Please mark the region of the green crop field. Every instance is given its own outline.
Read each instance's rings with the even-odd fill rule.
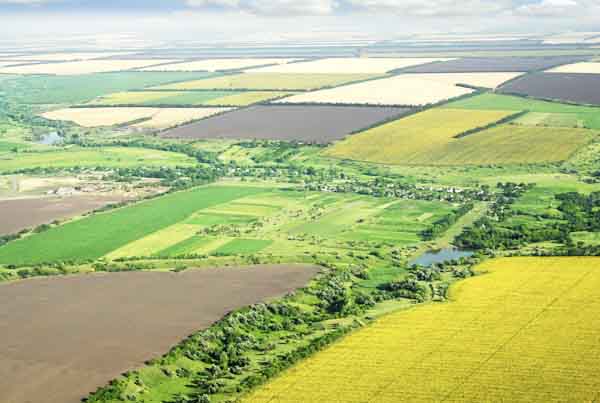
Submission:
[[[243,403],[349,402],[368,401],[387,403],[448,401],[455,402],[592,402],[598,398],[598,385],[595,374],[600,370],[598,356],[600,349],[596,336],[600,330],[600,322],[594,320],[600,300],[595,286],[600,280],[600,258],[519,258],[492,260],[480,266],[478,271],[485,273],[457,284],[451,290],[451,302],[425,305],[414,309],[390,314],[299,364],[243,399]]]
[[[89,104],[94,105],[112,106],[119,105],[152,106],[162,105],[171,106],[197,106],[201,105],[208,106],[244,106],[255,103],[262,102],[272,99],[281,97],[290,93],[271,91],[246,91],[242,92],[228,91],[214,91],[208,90],[206,91],[141,91],[114,93],[95,100]]]
[[[270,240],[250,239],[235,239],[218,248],[214,253],[218,255],[248,255],[253,254],[259,252],[267,247],[274,242]]]
[[[226,186],[208,186],[171,194],[106,213],[98,214],[68,223],[8,244],[0,249],[0,263],[21,265],[73,260],[78,261],[98,258],[125,245],[186,219],[196,211],[246,196],[263,192],[262,188]]]
[[[451,143],[458,141],[455,137],[466,131],[491,124],[509,116],[513,112],[499,111],[466,111],[455,109],[431,109],[348,137],[344,140],[335,144],[325,151],[324,155],[337,158],[391,164],[436,165],[441,151]]]
[[[159,167],[164,166],[192,166],[197,163],[194,159],[183,154],[172,152],[131,147],[120,147],[86,148],[73,147],[64,149],[33,152],[24,152],[4,154],[0,166],[0,172],[10,172],[24,169],[39,168],[99,167],[118,168],[145,166]]]
[[[24,76],[0,82],[0,92],[5,92],[11,100],[22,103],[33,104],[49,104],[80,103],[89,101],[96,97],[114,92],[141,89],[146,87],[192,80],[197,80],[209,77],[214,77],[215,74],[207,73],[175,72],[118,72],[116,73],[102,73],[85,75],[69,76]]]
[[[242,73],[244,74],[227,75],[204,80],[192,81],[156,87],[158,89],[170,90],[229,89],[266,90],[306,90],[337,86],[348,83],[377,77],[377,75],[367,74],[305,74],[283,73]]]
[[[583,127],[593,129],[600,129],[600,108],[572,105],[555,102],[551,102],[521,97],[486,93],[477,96],[448,103],[444,108],[456,109],[483,110],[530,111],[531,113],[516,121],[522,124],[535,125],[576,127]]]

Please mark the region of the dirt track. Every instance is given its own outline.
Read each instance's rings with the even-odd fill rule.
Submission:
[[[0,285],[0,403],[79,403],[80,399],[125,371],[139,366],[146,360],[163,354],[172,346],[187,336],[215,322],[229,311],[286,293],[304,285],[317,273],[319,267],[303,265],[268,265],[240,268],[193,270],[179,273],[145,272],[114,273],[35,279]]]
[[[31,229],[39,225],[49,223],[53,221],[77,216],[96,209],[111,203],[120,201],[124,198],[116,196],[112,197],[108,196],[72,196],[74,197],[60,198],[56,197],[46,198],[5,200],[0,200],[0,235],[13,234],[25,229]]]

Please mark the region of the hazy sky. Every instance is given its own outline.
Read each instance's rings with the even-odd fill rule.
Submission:
[[[317,31],[357,33],[374,36],[396,35],[401,36],[413,33],[440,32],[503,32],[583,30],[600,30],[600,0],[338,0],[78,0],[0,0],[0,33],[4,38],[19,34],[45,35],[54,34],[126,32],[177,36],[189,34],[196,41],[227,37],[282,35],[295,36]]]

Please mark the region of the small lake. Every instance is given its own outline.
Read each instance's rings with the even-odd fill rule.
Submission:
[[[48,145],[52,145],[59,144],[63,142],[63,137],[61,137],[58,133],[54,132],[51,133],[43,135],[39,141],[38,140],[38,144]]]
[[[418,265],[428,267],[434,264],[439,263],[443,263],[464,257],[472,256],[474,252],[462,250],[455,248],[446,248],[438,250],[434,250],[426,252],[409,262],[409,266],[413,266]]]

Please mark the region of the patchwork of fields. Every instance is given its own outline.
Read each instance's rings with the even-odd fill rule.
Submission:
[[[5,74],[18,74],[27,75],[40,74],[63,75],[78,75],[107,72],[112,72],[140,68],[175,61],[173,60],[162,60],[152,59],[144,60],[140,59],[128,60],[94,60],[76,61],[41,64],[22,65],[14,67],[6,67],[0,68],[0,73]]]
[[[388,315],[297,365],[244,399],[243,403],[292,403],[325,401],[348,402],[366,401],[389,402],[422,402],[443,401],[464,402],[487,401],[532,402],[567,401],[595,401],[600,386],[594,374],[599,370],[597,357],[600,351],[596,336],[600,329],[597,321],[592,320],[600,302],[594,286],[600,281],[600,260],[596,258],[515,258],[489,261],[478,268],[484,274],[457,284],[452,290],[452,302],[430,305]]]
[[[149,128],[165,128],[174,126],[196,120],[201,119],[230,110],[230,108],[159,108],[137,107],[104,107],[82,108],[78,107],[58,110],[44,113],[42,116],[51,120],[57,120],[70,121],[84,127],[94,127],[103,126],[124,125],[130,123],[132,127]]]
[[[280,58],[228,58],[226,59],[211,59],[201,60],[171,64],[167,64],[158,66],[141,69],[143,71],[209,71],[213,72],[220,71],[236,70],[261,66],[285,64],[302,59]]]
[[[115,93],[98,98],[89,104],[93,105],[116,106],[123,105],[148,106],[184,106],[188,105],[193,106],[246,106],[250,104],[268,101],[277,98],[292,94],[288,92],[266,91],[214,91],[209,90],[205,91],[140,91],[119,93]]]
[[[312,61],[308,61],[289,64],[283,64],[255,69],[251,72],[275,73],[298,74],[384,74],[391,71],[406,67],[430,63],[434,62],[450,60],[441,58],[326,58]]]
[[[102,256],[110,258],[156,256],[165,257],[210,255],[219,256],[265,254],[291,258],[315,250],[315,241],[319,244],[319,250],[367,250],[373,242],[394,245],[411,245],[420,241],[420,233],[436,221],[455,209],[449,203],[418,201],[401,201],[354,195],[330,195],[308,192],[299,192],[243,186],[214,186],[198,187],[193,190],[175,193],[131,206],[73,221],[38,234],[34,234],[0,248],[0,262],[6,264],[32,264],[47,262],[96,259]],[[45,251],[34,255],[28,254],[27,250]],[[83,232],[87,233],[85,237],[78,236]]]
[[[296,141],[309,143],[326,144],[334,140],[340,139],[352,132],[366,128],[378,123],[401,116],[411,111],[406,108],[380,107],[309,106],[265,105],[251,107],[234,111],[170,130],[161,135],[167,138],[196,139],[213,139],[217,138],[234,139],[259,139]]]
[[[353,82],[362,81],[380,76],[376,74],[362,73],[312,73],[255,73],[250,72],[241,74],[228,75],[202,80],[197,80],[155,87],[151,89],[168,90],[258,90],[292,91],[299,90],[312,90],[327,87],[332,87]]]

